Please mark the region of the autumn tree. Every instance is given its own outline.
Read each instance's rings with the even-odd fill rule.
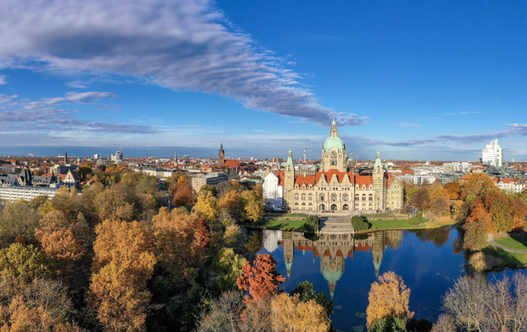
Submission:
[[[276,269],[276,262],[272,256],[267,254],[261,254],[257,256],[253,266],[247,261],[243,267],[243,273],[237,280],[237,284],[239,288],[249,292],[245,297],[246,305],[264,298],[273,293],[278,289],[280,284],[284,282],[285,278],[278,273]]]
[[[369,294],[369,303],[366,314],[367,316],[367,325],[369,329],[378,321],[385,318],[390,318],[409,319],[413,317],[414,313],[409,311],[409,303],[410,289],[408,289],[401,277],[390,271],[385,273],[378,278],[378,282],[374,282],[371,286]]]
[[[0,250],[0,274],[2,278],[10,279],[20,284],[27,284],[38,278],[55,279],[59,276],[59,271],[55,262],[42,253],[32,245],[26,247],[19,243],[14,243],[7,248]]]
[[[263,217],[263,198],[257,191],[253,190],[247,190],[242,192],[241,197],[244,210],[244,218],[253,222],[257,221]]]
[[[334,305],[332,300],[327,296],[325,292],[316,292],[313,286],[313,284],[306,280],[306,281],[300,283],[292,290],[290,294],[291,296],[298,295],[301,301],[305,302],[309,301],[314,300],[323,307],[326,312],[328,318],[332,316]]]
[[[428,187],[424,186],[423,186],[412,196],[409,202],[412,205],[417,209],[421,211],[425,211],[429,208],[430,198],[430,191]]]
[[[461,195],[461,186],[459,182],[455,181],[451,182],[449,182],[445,184],[444,188],[446,189],[450,200],[459,200]]]
[[[156,216],[153,217],[153,233],[158,263],[163,272],[158,278],[166,279],[171,286],[170,288],[184,286],[194,281],[205,262],[206,254],[206,249],[210,236],[208,231],[204,224],[194,216],[177,210],[169,211],[163,207]]]
[[[513,226],[513,222],[511,214],[511,210],[509,208],[509,202],[506,196],[500,193],[494,193],[483,196],[483,200],[484,204],[487,210],[491,216],[491,221],[494,226],[498,232],[502,231],[509,232]]]
[[[134,214],[134,207],[133,202],[130,202],[128,195],[124,191],[115,189],[111,189],[102,191],[94,198],[93,204],[100,220],[115,219],[126,221],[131,221]]]
[[[515,230],[520,230],[525,227],[525,223],[527,216],[527,203],[523,201],[520,197],[515,196],[511,196],[509,199],[509,210],[511,211],[512,219],[512,224],[513,222],[512,229]]]
[[[41,242],[42,249],[45,254],[58,260],[64,263],[71,260],[72,261],[78,260],[85,253],[86,249],[74,233],[81,232],[89,232],[88,224],[76,225],[76,221],[72,222],[67,220],[63,212],[57,210],[53,210],[46,214],[39,222],[39,227],[36,232],[36,238]]]
[[[222,248],[214,258],[212,264],[212,268],[215,275],[214,279],[221,291],[233,290],[237,289],[237,279],[243,274],[243,267],[247,261],[243,256],[236,254],[232,248]]]
[[[30,283],[23,286],[17,285],[7,278],[0,280],[0,317],[1,331],[33,331],[78,332],[83,331],[72,320],[74,309],[71,300],[67,297],[68,290],[57,281],[51,281],[43,279],[35,279]]]
[[[479,251],[487,247],[488,247],[487,235],[488,227],[486,221],[479,221],[475,222],[468,222],[463,225],[465,232],[463,239],[463,247],[468,250],[475,251]]]
[[[244,246],[247,240],[247,236],[244,230],[242,230],[239,226],[235,225],[229,225],[225,230],[225,232],[223,236],[223,240],[225,247],[238,248],[242,249]]]
[[[137,222],[111,221],[107,220],[96,226],[97,237],[93,248],[95,253],[92,280],[89,292],[89,303],[97,312],[97,318],[107,331],[145,331],[146,307],[150,301],[151,295],[147,288],[147,281],[151,278],[156,261],[152,236],[147,226]]]
[[[228,291],[223,293],[219,298],[213,301],[208,312],[202,316],[198,324],[197,332],[212,332],[235,331],[240,331],[239,327],[241,323],[241,315],[246,306],[243,302],[243,295],[238,291]]]
[[[194,211],[199,218],[203,218],[205,220],[210,224],[214,223],[217,219],[219,212],[218,202],[216,198],[211,191],[206,190],[200,192],[198,196],[197,201],[194,207]]]
[[[482,198],[478,198],[470,204],[470,212],[467,218],[466,217],[466,222],[479,222],[485,224],[487,227],[487,233],[494,233],[497,231],[496,226],[492,221],[492,215],[487,209]]]
[[[299,295],[289,296],[286,292],[274,297],[271,301],[271,316],[272,326],[274,331],[317,331],[324,332],[329,330],[331,323],[323,307],[314,300],[305,301],[301,301]]]
[[[0,213],[0,239],[3,245],[8,245],[14,242],[14,240],[17,236],[22,235],[28,243],[32,243],[35,235],[35,231],[38,226],[40,216],[37,210],[31,206],[28,202],[22,200],[11,203],[7,203],[4,209]]]
[[[483,196],[492,193],[497,192],[498,188],[495,184],[493,180],[487,175],[483,173],[472,173],[468,178],[463,184],[461,191],[461,199],[465,200],[468,195]]]
[[[172,205],[176,207],[184,206],[187,210],[191,210],[195,202],[196,198],[194,194],[193,195],[193,190],[190,181],[183,177],[179,177],[176,183],[174,184]]]
[[[450,210],[449,207],[450,207],[448,197],[441,196],[434,199],[430,202],[430,210],[438,216],[439,218],[445,215],[449,215]]]
[[[226,212],[233,219],[231,220],[239,221],[241,216],[242,210],[241,203],[242,201],[241,196],[236,190],[232,190],[225,194],[225,195],[221,200],[220,198],[219,204],[220,208]]]

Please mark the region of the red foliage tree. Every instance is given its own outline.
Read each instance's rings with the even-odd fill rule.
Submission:
[[[238,288],[248,291],[248,295],[245,296],[245,303],[248,305],[255,301],[265,298],[270,294],[276,291],[279,287],[280,283],[282,283],[286,280],[276,271],[276,262],[272,256],[267,254],[259,254],[256,259],[253,266],[248,262],[244,265],[242,276],[238,277],[237,282]]]

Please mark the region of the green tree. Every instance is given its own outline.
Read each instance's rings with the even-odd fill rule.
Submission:
[[[319,292],[317,293],[314,289],[313,284],[306,280],[306,281],[300,283],[291,291],[290,295],[293,296],[297,294],[302,302],[306,302],[314,299],[317,303],[323,307],[327,315],[327,317],[331,317],[333,313],[334,305],[332,300],[327,296],[325,292]]]
[[[4,278],[10,279],[20,284],[27,284],[38,278],[55,279],[59,276],[59,271],[58,267],[54,261],[47,257],[32,245],[25,247],[18,243],[14,243],[7,248],[0,250],[0,275]]]
[[[352,226],[355,231],[360,231],[367,230],[370,228],[370,224],[367,222],[365,217],[356,215],[351,218],[351,222]]]
[[[243,256],[236,254],[232,248],[222,248],[213,259],[212,268],[215,274],[215,281],[221,291],[233,290],[237,289],[237,278],[241,276],[243,272],[243,267],[247,261]]]

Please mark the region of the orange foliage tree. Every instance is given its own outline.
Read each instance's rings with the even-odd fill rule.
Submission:
[[[461,186],[459,182],[455,181],[451,182],[449,182],[445,184],[445,188],[447,191],[450,200],[456,200],[460,199],[461,193]]]
[[[498,232],[501,231],[509,232],[513,226],[513,222],[511,212],[509,208],[509,202],[508,198],[504,195],[500,193],[494,193],[483,196],[483,200],[487,210],[491,215],[491,221],[494,226]]]
[[[107,220],[96,226],[97,237],[93,248],[95,253],[92,280],[89,292],[89,302],[96,310],[98,319],[104,327],[104,331],[145,331],[146,308],[150,300],[151,295],[147,288],[147,281],[151,278],[156,261],[152,237],[147,225],[136,222],[111,221]]]
[[[220,208],[229,214],[231,218],[237,221],[240,219],[241,213],[241,196],[236,190],[232,190],[226,194],[219,202]]]
[[[522,230],[525,226],[525,222],[527,215],[527,204],[520,198],[516,196],[511,196],[509,200],[509,208],[511,212],[513,224],[512,229],[515,230]]]
[[[253,267],[248,261],[243,267],[243,273],[237,280],[237,284],[239,288],[249,292],[245,297],[245,301],[248,305],[255,301],[265,298],[276,291],[280,287],[278,286],[286,280],[276,271],[276,262],[272,256],[268,254],[259,254],[256,259]]]
[[[374,282],[371,286],[369,294],[369,303],[366,314],[367,316],[367,325],[369,329],[378,321],[384,318],[400,318],[411,319],[415,313],[409,311],[409,304],[410,290],[404,283],[401,277],[390,271],[385,273],[378,278],[378,282]]]

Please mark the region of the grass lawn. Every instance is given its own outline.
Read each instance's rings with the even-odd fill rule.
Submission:
[[[306,218],[310,215],[307,214],[299,213],[292,213],[288,214],[282,216],[284,217],[301,217]]]
[[[501,258],[503,260],[504,264],[513,264],[517,265],[518,264],[523,265],[527,264],[527,254],[522,253],[518,253],[508,252],[499,248],[497,248],[492,246],[490,247],[485,249],[485,252],[495,257]]]
[[[367,221],[373,225],[370,229],[376,229],[380,230],[385,229],[391,229],[400,228],[404,229],[413,228],[418,228],[419,226],[409,224],[408,220],[404,219],[399,219],[395,220],[369,220]]]
[[[525,233],[521,233],[517,234],[513,233],[509,233],[508,235],[501,237],[495,237],[494,241],[499,244],[505,247],[513,249],[526,250],[527,250],[527,234]]]
[[[293,220],[287,219],[285,220],[271,219],[262,227],[269,229],[295,230],[296,231],[304,231],[304,228],[305,220]]]
[[[400,215],[396,215],[392,213],[378,213],[376,214],[364,214],[363,216],[367,217],[368,218],[378,218],[395,217],[400,217]]]

